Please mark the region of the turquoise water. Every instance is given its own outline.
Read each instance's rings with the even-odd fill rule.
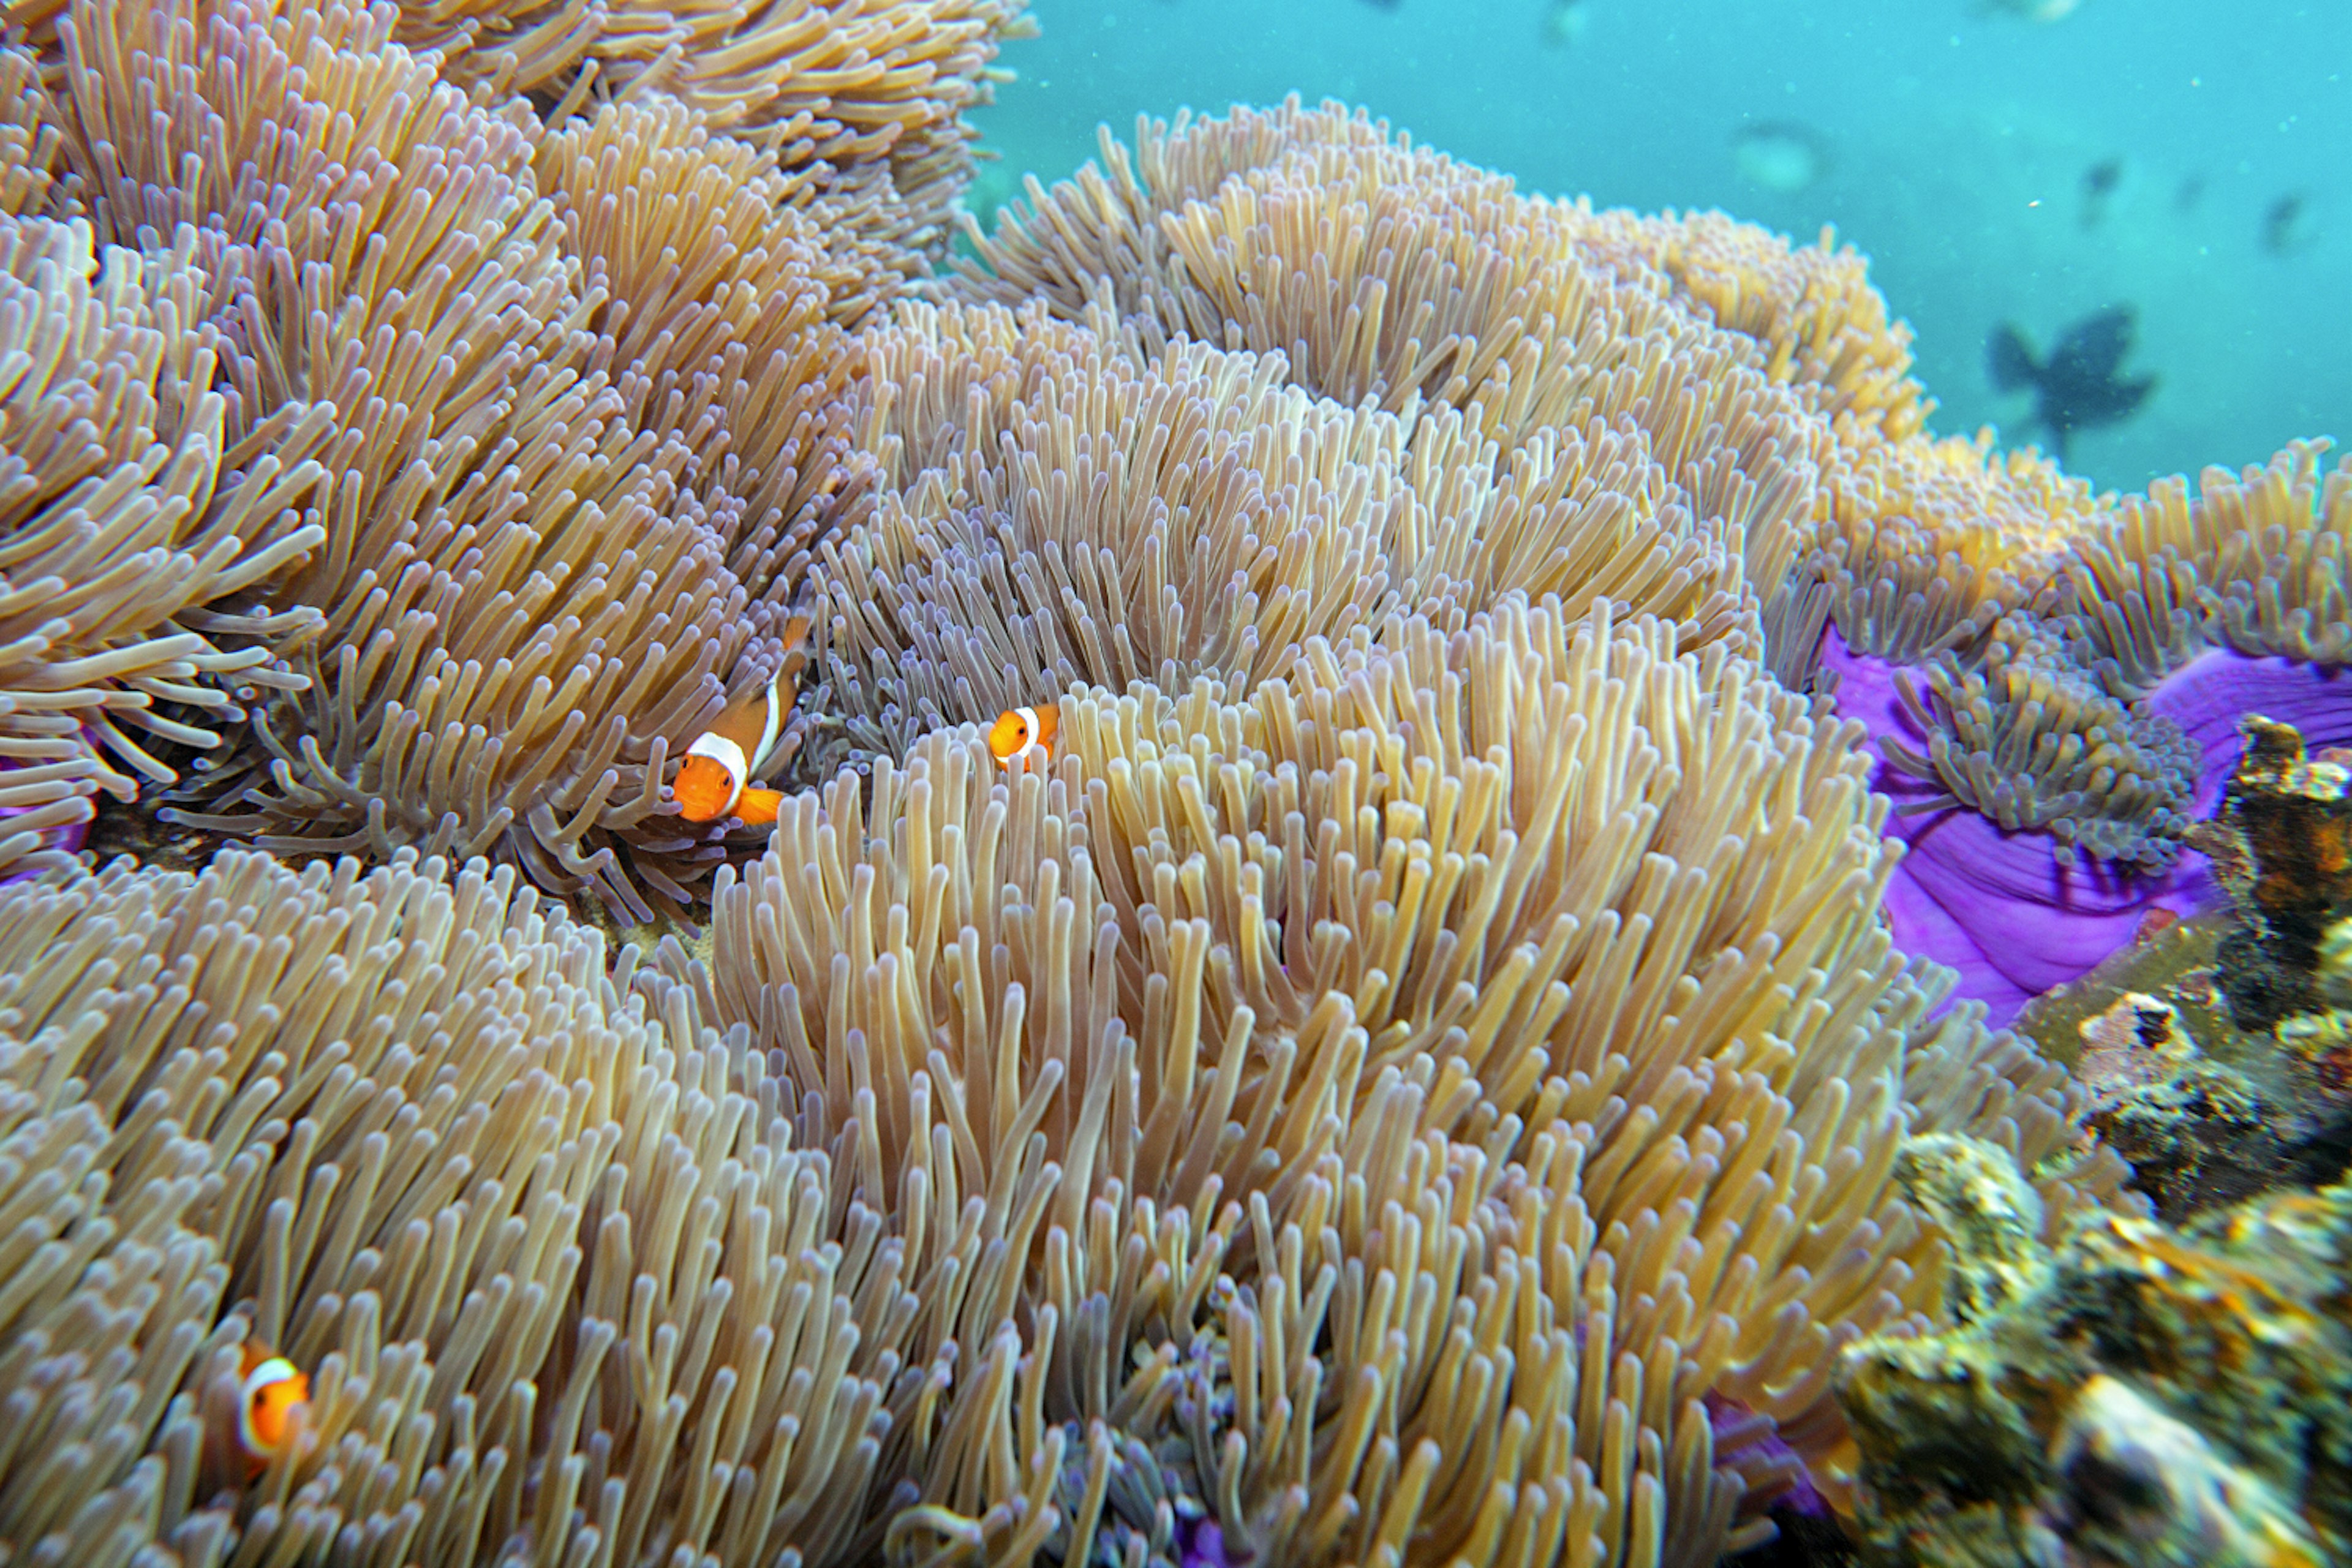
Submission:
[[[1583,0],[1565,43],[1542,0],[1036,0],[1041,37],[1010,45],[1001,62],[1020,74],[975,121],[1001,157],[974,195],[985,209],[1033,172],[1052,184],[1094,155],[1099,122],[1131,142],[1135,117],[1328,95],[1368,109],[1423,143],[1517,176],[1522,189],[1650,210],[1716,207],[1810,241],[1825,223],[1872,258],[1874,280],[1916,332],[1917,373],[1941,405],[1932,426],[1951,434],[1995,424],[2005,446],[2044,441],[2025,393],[1996,393],[1986,372],[1987,334],[2009,320],[2043,352],[2067,324],[2115,302],[2137,307],[2137,347],[2124,368],[2159,375],[2153,396],[2126,422],[2074,435],[2067,465],[2102,486],[2135,490],[2160,474],[2261,462],[2294,436],[2352,437],[2352,4],[2092,0],[2046,24],[1964,0],[1832,5],[1825,0]],[[1818,158],[1810,184],[1773,189],[1741,171],[1737,139],[1759,126],[1796,128],[1754,149],[1784,156],[1759,172],[1786,186]]]

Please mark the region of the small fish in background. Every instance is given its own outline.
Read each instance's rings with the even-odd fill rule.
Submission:
[[[1827,171],[1829,164],[1827,142],[1811,127],[1796,121],[1769,121],[1745,126],[1732,135],[1729,148],[1734,167],[1742,178],[1763,189],[1781,195],[1794,195],[1814,184]]]
[[[988,741],[992,753],[1009,773],[1017,763],[1044,768],[1051,761],[1057,727],[1058,709],[1055,704],[1011,708],[1001,714],[990,730]]]
[[[2193,172],[2182,177],[2176,186],[2174,196],[2174,205],[2177,212],[2185,215],[2194,211],[2200,204],[2205,192],[2207,181],[2203,172]]]
[[[2316,237],[2316,226],[2304,194],[2291,191],[2276,198],[2265,211],[2259,236],[2263,248],[2273,256],[2289,256],[2306,248]]]
[[[1979,0],[1977,9],[1979,15],[2008,14],[2036,23],[2052,23],[2062,19],[2076,8],[2080,0]]]
[[[1542,40],[1548,47],[1572,47],[1580,43],[1591,22],[1594,6],[1591,0],[1551,0],[1547,7],[1542,26]]]
[[[2010,321],[1999,324],[1989,342],[1989,374],[1994,388],[2004,393],[2032,388],[2037,395],[2033,418],[2049,432],[2053,455],[2063,465],[2073,432],[2120,423],[2140,409],[2158,382],[2153,374],[2129,377],[2122,373],[2122,362],[2131,352],[2136,326],[2136,308],[2121,303],[2084,317],[2066,328],[2046,360],[2038,362],[2020,330]]]
[[[2081,226],[2086,231],[2098,227],[2106,216],[2109,204],[2121,181],[2123,171],[2122,159],[2110,156],[2089,166],[2084,172],[2081,182],[2082,198]]]

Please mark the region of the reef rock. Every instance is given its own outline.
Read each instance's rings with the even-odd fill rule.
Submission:
[[[2308,758],[2303,737],[2293,726],[2250,714],[2241,724],[2246,749],[2228,791],[2221,826],[2231,840],[2215,858],[2222,879],[2245,920],[2222,947],[2225,984],[2232,1011],[2247,1026],[2264,1026],[2288,1016],[2319,1011],[2334,986],[2326,976],[2345,944],[2331,939],[2352,910],[2352,772],[2336,751]]]
[[[2271,1196],[2176,1230],[2151,1220],[2112,1214],[2084,1224],[1994,1311],[1948,1333],[1916,1340],[1885,1335],[1858,1346],[1843,1360],[1836,1385],[1860,1450],[1859,1522],[1872,1560],[1926,1568],[2005,1565],[2301,1565],[2342,1561],[2352,1542],[2352,1302],[2344,1283],[2352,1247],[2352,1185]],[[2016,1250],[2001,1242],[2013,1230],[1991,1212],[1947,1225],[1964,1278],[2014,1279]],[[1939,1183],[1964,1207],[1971,1191],[2000,1196],[2000,1182]],[[1990,1237],[1996,1258],[1970,1258]]]

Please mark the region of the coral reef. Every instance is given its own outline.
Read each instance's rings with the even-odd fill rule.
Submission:
[[[1980,1321],[1927,1340],[1874,1342],[1846,1357],[1837,1383],[1862,1452],[1860,1499],[1864,1534],[1877,1560],[1898,1564],[2088,1563],[2271,1565],[2301,1568],[2339,1559],[2352,1541],[2352,1326],[2341,1284],[2352,1240],[2352,1188],[2279,1194],[2209,1216],[2178,1234],[2151,1220],[2116,1215],[2085,1226],[2052,1258],[2034,1254],[2015,1175],[1977,1186],[1976,1225],[1952,1226],[1955,1237],[1979,1237],[2008,1291]],[[2037,1267],[2018,1279],[2011,1260],[2023,1254]]]
[[[1830,1385],[1841,1350],[2001,1323],[2054,1237],[2138,1214],[2081,1086],[1910,949],[1908,869],[1861,726],[1801,688],[1841,656],[1929,661],[1904,764],[1933,811],[2144,863],[2167,859],[2198,731],[2148,706],[2201,657],[2330,662],[2346,492],[2300,447],[2266,489],[2115,513],[2044,462],[1929,437],[1906,342],[1853,257],[1707,216],[1641,217],[1536,197],[1328,104],[1150,125],[943,263],[1006,0],[631,9],[502,0],[408,8],[34,0],[0,41],[0,1556],[68,1563],[1421,1563],[1706,1564],[1795,1521],[1850,1517],[1860,1448]],[[805,615],[814,658],[777,751],[773,833],[690,827],[664,793],[674,760],[728,700],[765,688]],[[249,1474],[221,1447],[249,1340],[310,1370],[292,1439]],[[2084,576],[2140,550],[2204,574],[2141,586],[2189,619],[2097,621]],[[2058,1451],[2116,1468],[2116,1412],[2204,1413],[2137,1384],[2100,1394]],[[999,767],[975,727],[1012,703],[1058,704],[1051,759]],[[2294,1510],[2296,1480],[2267,1447],[2210,1483]]]
[[[2345,1014],[2331,1010],[2331,942],[2347,910],[2346,771],[2339,760],[2310,758],[2296,730],[2256,714],[2242,719],[2243,751],[2215,820],[2198,830],[2235,903],[2232,915],[2164,925],[2077,984],[2037,1001],[2022,1023],[2053,1048],[2074,1034],[2088,1125],[2135,1165],[2134,1184],[2184,1229],[2123,1215],[2089,1220],[2048,1258],[2030,1189],[2006,1158],[1959,1161],[1950,1136],[1906,1147],[1941,1180],[1906,1186],[1955,1245],[1957,1331],[1922,1341],[1873,1342],[1845,1359],[1837,1387],[1863,1455],[1859,1497],[1863,1534],[1884,1560],[1898,1563],[2050,1563],[2318,1564],[2352,1550],[2352,1320],[2341,1285],[2352,1245],[2352,1187],[2302,1185],[2339,1177],[2352,1140],[2352,1086],[2342,1068]]]
[[[2310,759],[2297,730],[2264,716],[2252,713],[2241,721],[2245,751],[2228,789],[2219,828],[2235,840],[2221,879],[2242,914],[2221,952],[2225,993],[2234,1017],[2246,1027],[2266,1027],[2290,1016],[2320,1011],[2341,981],[2326,970],[2340,966],[2341,930],[2352,915],[2352,771],[2344,761]]]
[[[2333,1172],[2303,1168],[2315,1141],[2328,1133],[2340,1137],[2342,1111],[2324,1091],[2297,1097],[2292,1089],[2319,1088],[2282,1070],[2292,1059],[2226,1033],[2221,1055],[2208,1049],[2182,1026],[2178,1009],[2159,996],[2126,992],[2111,1009],[2082,1027],[2084,1051],[2074,1072],[2093,1099],[2087,1120],[2134,1166],[2133,1186],[2150,1196],[2159,1216],[2174,1222],[2215,1204],[2239,1200],[2306,1175],[2325,1177]]]

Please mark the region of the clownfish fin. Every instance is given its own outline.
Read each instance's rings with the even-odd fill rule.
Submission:
[[[814,658],[813,618],[804,612],[789,617],[781,634],[784,650],[768,694],[768,721],[760,754],[752,759],[755,769],[766,765],[782,737],[785,724],[797,702],[801,677]]]
[[[741,791],[734,805],[731,815],[748,826],[758,826],[772,825],[777,819],[783,794],[778,791],[757,788],[747,788]]]
[[[770,735],[770,744],[781,731],[782,720],[796,703],[801,676],[814,658],[813,617],[804,612],[790,616],[780,631],[782,650],[777,670],[769,689],[769,698],[777,728]]]
[[[813,654],[814,617],[805,611],[789,616],[780,633],[780,639],[783,646],[785,668],[796,672],[806,665]]]

